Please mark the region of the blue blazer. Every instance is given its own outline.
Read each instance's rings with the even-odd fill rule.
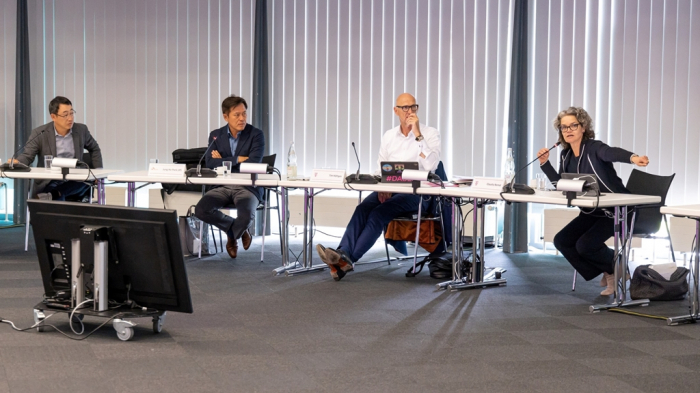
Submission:
[[[220,128],[212,131],[209,136],[208,145],[213,144],[210,150],[206,155],[206,166],[212,169],[222,166],[222,161],[233,161],[232,172],[236,173],[240,172],[240,163],[238,163],[238,156],[245,156],[249,158],[243,162],[257,163],[261,163],[264,154],[265,144],[265,139],[262,130],[256,128],[249,124],[238,134],[238,141],[235,152],[231,151],[229,140],[229,129],[228,124]],[[246,186],[245,188],[249,190],[258,197],[261,202],[263,199],[263,190],[259,187],[252,187]],[[222,158],[212,158],[212,150],[217,150]]]

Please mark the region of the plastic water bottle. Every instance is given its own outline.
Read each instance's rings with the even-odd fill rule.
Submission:
[[[293,180],[297,178],[297,158],[294,145],[293,141],[290,147],[288,152],[287,171],[287,179]]]
[[[504,166],[504,177],[506,181],[506,183],[510,183],[514,177],[515,173],[514,171],[515,167],[512,148],[508,148]]]

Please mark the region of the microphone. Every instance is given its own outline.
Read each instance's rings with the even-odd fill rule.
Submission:
[[[217,138],[218,137],[213,137],[212,141],[207,148],[197,164],[196,168],[191,168],[186,171],[186,177],[217,177],[217,173],[213,170],[208,168],[201,168],[201,162],[205,159],[206,155],[211,148],[214,144]]]
[[[9,163],[7,163],[0,165],[0,171],[11,172],[27,172],[31,171],[30,167],[24,164],[18,163],[16,168],[14,165],[15,157],[19,151],[23,148],[30,142],[37,138],[44,133],[47,129],[42,129],[38,134],[31,138],[23,145],[15,151],[11,158]]]
[[[514,184],[516,175],[536,161],[543,155],[547,153],[553,149],[559,146],[561,142],[557,141],[552,147],[547,150],[547,152],[541,154],[517,171],[514,175],[510,183],[503,187],[503,192],[507,193],[526,194],[534,194],[535,192],[533,189],[526,185],[522,184]]]
[[[360,175],[360,163],[359,156],[357,152],[356,147],[354,142],[351,143],[358,163],[358,169],[355,175],[348,175],[345,179],[347,183],[366,184],[376,184],[379,182],[371,175]]]
[[[358,181],[360,180],[360,168],[361,164],[359,158],[356,148],[355,143],[353,142],[351,143],[358,163],[358,169],[356,173],[355,179]]]

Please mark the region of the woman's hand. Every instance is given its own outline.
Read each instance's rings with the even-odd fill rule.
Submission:
[[[631,159],[632,163],[633,163],[638,166],[642,167],[646,167],[649,163],[649,160],[647,156],[636,156]]]
[[[538,152],[538,159],[541,165],[548,161],[549,157],[549,149],[545,147],[545,148],[540,149]]]

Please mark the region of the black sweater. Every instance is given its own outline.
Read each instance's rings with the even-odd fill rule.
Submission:
[[[598,140],[590,139],[582,142],[580,151],[578,169],[577,173],[595,174],[599,178],[601,192],[624,193],[629,193],[618,176],[613,166],[614,162],[630,163],[631,158],[634,153],[621,148],[611,147]],[[561,177],[560,175],[566,167],[568,162],[574,155],[570,147],[561,151],[560,167],[558,173],[548,161],[541,165],[542,170],[554,185]]]

